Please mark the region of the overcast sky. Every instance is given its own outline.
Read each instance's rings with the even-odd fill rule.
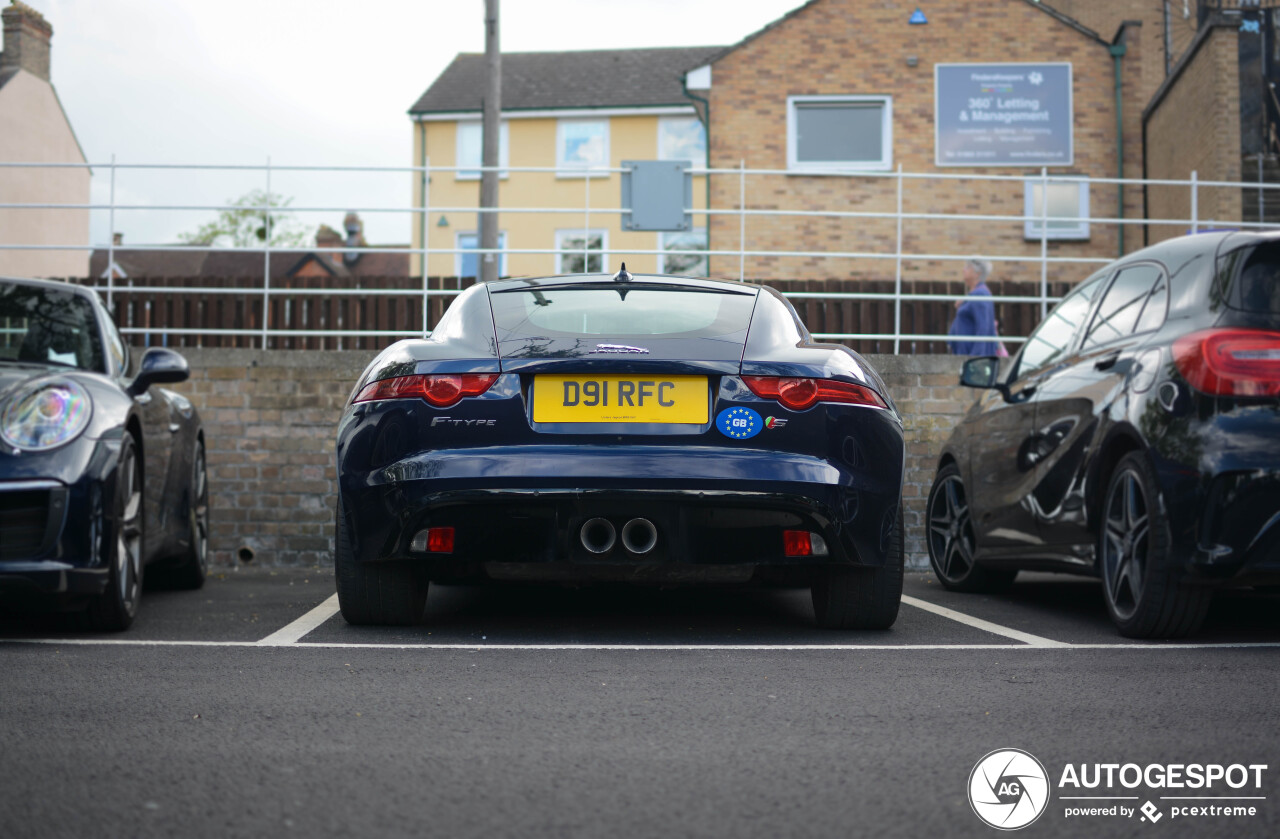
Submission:
[[[411,125],[406,112],[457,53],[484,51],[484,0],[217,0],[111,0],[25,0],[53,25],[52,80],[90,162],[188,164],[264,164],[269,157],[273,165],[398,166],[411,164]],[[803,0],[507,0],[501,5],[503,51],[529,51],[731,44],[802,4]],[[409,207],[410,174],[273,174],[273,191],[294,197],[294,207]],[[116,203],[215,204],[265,185],[265,174],[116,171]],[[213,216],[212,212],[117,211],[115,226],[129,244],[168,242]],[[408,243],[409,215],[363,213],[370,244]],[[312,230],[322,222],[339,228],[343,211],[298,216]],[[97,168],[93,200],[106,203],[111,188],[107,168]],[[106,212],[94,212],[91,241],[104,244],[110,229]]]

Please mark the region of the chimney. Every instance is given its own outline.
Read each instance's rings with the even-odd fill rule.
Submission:
[[[342,242],[342,235],[332,228],[325,224],[321,224],[316,234],[315,240],[317,249],[335,249],[341,246]],[[336,251],[328,257],[332,263],[337,264],[341,261],[341,255]]]
[[[31,73],[46,82],[50,81],[50,42],[53,32],[52,26],[35,10],[18,0],[13,0],[12,5],[4,8],[0,15],[3,20],[4,50],[0,55],[0,71],[15,67]]]
[[[343,225],[347,234],[346,245],[350,248],[362,248],[368,246],[362,234],[363,224],[356,212],[350,212],[345,216]],[[343,262],[349,267],[358,262],[362,253],[348,251],[343,254]]]

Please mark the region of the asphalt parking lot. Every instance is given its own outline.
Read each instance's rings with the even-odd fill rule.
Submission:
[[[1,617],[0,825],[13,836],[211,836],[313,835],[424,836],[676,836],[990,835],[969,804],[966,784],[977,760],[994,749],[1014,746],[1038,757],[1055,783],[1066,764],[1267,764],[1258,790],[1078,789],[1079,797],[1112,793],[1110,801],[1075,801],[1060,787],[1026,835],[1275,836],[1280,830],[1273,773],[1279,772],[1280,598],[1247,593],[1219,596],[1203,632],[1187,643],[1129,642],[1113,633],[1096,582],[1025,573],[1009,593],[996,596],[952,595],[924,574],[908,575],[899,621],[890,632],[834,633],[814,629],[807,591],[540,587],[432,588],[425,626],[404,629],[348,627],[337,614],[330,568],[220,571],[200,592],[148,591],[134,629],[118,637],[87,634],[62,617]],[[1253,815],[1201,817],[1161,815],[1156,825],[1119,814],[1065,815],[1076,804],[1177,807],[1181,798],[1231,795],[1256,810]]]

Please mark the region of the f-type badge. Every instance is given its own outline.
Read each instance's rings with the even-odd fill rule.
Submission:
[[[597,344],[597,347],[590,353],[610,353],[633,354],[647,354],[651,351],[645,348],[624,345],[608,344]]]

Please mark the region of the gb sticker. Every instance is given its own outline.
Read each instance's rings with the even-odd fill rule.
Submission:
[[[743,407],[736,407],[723,410],[717,415],[716,426],[726,436],[736,439],[744,439],[756,436],[764,428],[764,423],[759,414],[751,409]]]

